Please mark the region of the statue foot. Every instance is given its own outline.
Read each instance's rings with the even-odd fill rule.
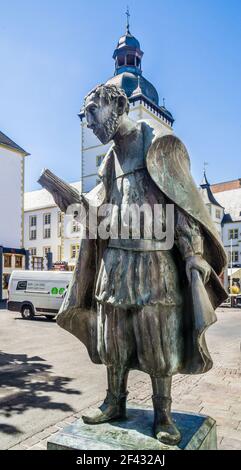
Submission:
[[[107,391],[107,396],[102,405],[92,414],[87,415],[83,415],[82,418],[85,424],[99,424],[119,419],[126,419],[126,398],[127,394],[122,394],[118,397],[114,396],[111,392]]]
[[[167,420],[163,422],[155,423],[154,426],[154,433],[156,438],[161,442],[167,445],[175,445],[179,443],[181,439],[181,434],[172,420],[168,419],[168,422]]]
[[[161,442],[168,445],[175,445],[179,443],[181,439],[181,435],[174,422],[172,418],[171,411],[171,398],[158,395],[151,397],[153,398],[154,412],[154,434],[157,439]]]

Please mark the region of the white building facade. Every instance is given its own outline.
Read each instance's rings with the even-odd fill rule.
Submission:
[[[236,180],[230,181],[213,185],[212,190],[215,195],[215,197],[221,205],[225,207],[225,212],[222,224],[222,240],[228,256],[229,268],[231,267],[241,267],[241,178]]]
[[[56,205],[51,195],[44,189],[25,193],[24,225],[24,239],[25,249],[29,251],[30,255],[30,267],[36,269],[43,269],[47,253],[52,253],[52,257],[53,263],[67,263],[69,269],[74,268],[79,248],[79,232],[80,228],[78,224],[71,218],[62,213]],[[71,184],[80,192],[80,182]]]
[[[227,255],[228,265],[223,278],[225,288],[230,291],[235,285],[241,292],[241,179],[234,180],[210,185],[207,180],[205,173],[200,188],[201,194],[208,209],[215,225],[220,234]],[[235,294],[238,292],[235,289]]]
[[[25,157],[29,154],[8,137],[0,131],[0,216],[1,220],[0,229],[0,300],[6,298],[6,291],[9,277],[13,269],[22,269],[25,264],[24,235],[24,175]]]

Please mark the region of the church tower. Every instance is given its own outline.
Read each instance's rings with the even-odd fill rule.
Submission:
[[[216,228],[219,233],[221,238],[222,238],[222,222],[224,215],[224,207],[220,205],[216,199],[215,198],[212,191],[211,186],[207,179],[206,172],[204,169],[203,178],[201,182],[199,191],[206,207]]]
[[[139,41],[130,33],[129,18],[129,12],[127,12],[127,21],[125,34],[121,36],[114,51],[113,56],[115,64],[114,76],[107,80],[106,84],[113,84],[123,89],[129,98],[130,106],[130,117],[134,120],[146,119],[158,121],[159,125],[163,126],[167,132],[172,132],[172,127],[174,120],[172,114],[166,109],[165,105],[159,106],[159,97],[156,88],[143,76],[142,69],[142,58],[144,53],[141,49]],[[81,110],[79,115],[81,122],[81,172],[82,192],[88,191],[94,187],[98,181],[98,168],[111,144],[104,145],[100,142],[90,129],[87,128],[83,110]]]

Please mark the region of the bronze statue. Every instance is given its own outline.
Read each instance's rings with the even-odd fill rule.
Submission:
[[[169,249],[162,249],[160,242],[154,236],[145,238],[143,219],[140,228],[140,239],[131,237],[131,230],[135,227],[130,227],[130,237],[102,239],[98,236],[93,238],[86,236],[81,239],[79,256],[72,281],[57,319],[57,323],[80,339],[86,345],[92,362],[106,364],[108,386],[107,395],[103,403],[92,416],[83,416],[84,422],[93,424],[126,418],[127,381],[129,370],[137,369],[148,373],[152,381],[154,416],[154,434],[162,443],[174,445],[182,439],[171,415],[171,388],[172,376],[177,373],[192,374],[207,372],[213,365],[205,341],[204,332],[216,319],[214,311],[227,296],[219,279],[227,260],[221,242],[190,173],[189,157],[186,148],[179,139],[170,133],[164,134],[162,127],[149,121],[134,122],[128,117],[129,103],[124,91],[112,85],[99,85],[85,97],[85,114],[88,126],[103,144],[113,140],[113,144],[104,159],[99,172],[101,183],[82,199],[85,208],[93,204],[101,208],[106,202],[118,206],[135,204],[139,206],[146,204],[153,209],[155,204],[174,204],[174,245]],[[66,211],[67,205],[64,194],[53,192],[54,197],[61,210]],[[164,227],[166,222],[164,214],[162,221]]]

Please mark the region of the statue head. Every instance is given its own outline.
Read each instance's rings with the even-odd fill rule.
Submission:
[[[103,144],[105,144],[112,140],[116,133],[123,116],[128,114],[129,110],[129,104],[128,99],[124,91],[114,85],[99,85],[88,93],[84,101],[84,109],[88,127],[92,129],[94,133]]]

